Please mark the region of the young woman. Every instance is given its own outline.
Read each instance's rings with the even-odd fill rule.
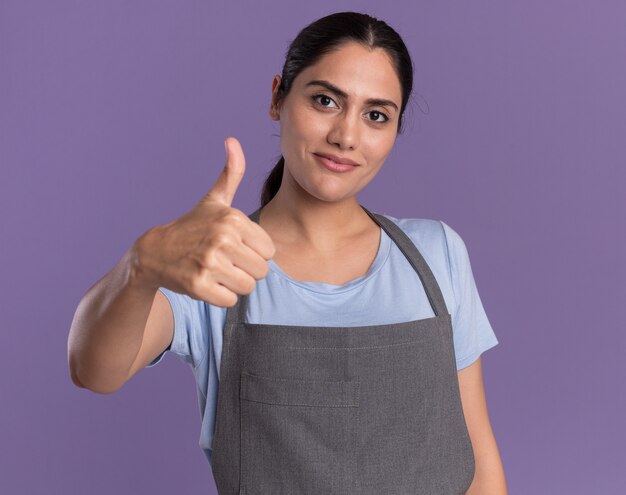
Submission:
[[[393,147],[412,88],[412,61],[400,36],[385,23],[365,14],[342,12],[319,19],[301,31],[290,46],[281,75],[273,78],[270,117],[279,122],[282,156],[265,183],[260,208],[249,216],[230,206],[245,169],[244,154],[236,138],[226,139],[227,163],[211,190],[183,217],[144,232],[117,266],[85,295],[78,308],[69,335],[69,361],[74,383],[100,393],[115,392],[142,368],[156,365],[166,352],[173,352],[194,367],[202,418],[200,444],[206,454],[220,494],[505,494],[506,488],[502,465],[488,417],[481,370],[481,353],[498,343],[483,309],[472,275],[467,251],[461,237],[443,221],[417,218],[401,219],[371,212],[357,202],[356,194],[375,177]]]

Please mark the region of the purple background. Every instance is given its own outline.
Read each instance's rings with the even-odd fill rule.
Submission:
[[[215,489],[210,469],[198,445],[200,419],[191,369],[171,354],[154,369],[142,371],[115,395],[99,395],[73,386],[67,366],[67,336],[75,309],[88,288],[108,272],[141,233],[186,213],[212,185],[225,162],[223,140],[230,135],[239,138],[247,158],[247,172],[232,205],[248,213],[256,209],[262,181],[280,153],[277,123],[268,118],[272,77],[281,70],[287,45],[307,23],[337,10],[360,10],[384,19],[404,37],[415,62],[415,100],[405,116],[407,128],[376,179],[358,197],[372,210],[397,216],[442,219],[463,235],[481,297],[500,344],[483,355],[484,378],[491,420],[512,494],[615,494],[626,485],[624,353],[624,279],[626,127],[626,9],[620,1],[445,2],[410,3],[382,6],[381,2],[274,2],[224,3],[192,1],[3,1],[0,5],[0,176],[3,369],[0,375],[0,492],[25,494],[208,493]]]

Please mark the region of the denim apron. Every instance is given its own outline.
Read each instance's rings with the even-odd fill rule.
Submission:
[[[258,324],[246,322],[247,295],[243,295],[226,313],[212,457],[212,470],[219,495],[325,495],[344,494],[373,495],[454,495],[466,493],[473,479],[475,466],[473,451],[462,408],[456,366],[451,320],[440,288],[431,270],[414,244],[394,222],[361,206],[397,245],[419,276],[435,316],[406,322],[352,327]],[[259,223],[259,209],[248,217]]]

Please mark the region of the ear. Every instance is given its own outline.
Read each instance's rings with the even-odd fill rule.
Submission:
[[[276,97],[278,89],[281,83],[281,79],[280,75],[276,75],[272,82],[272,94],[270,106],[269,111],[269,115],[272,120],[280,120],[279,109],[279,105]]]
[[[269,115],[272,120],[278,121],[280,120],[280,116],[277,107],[272,104],[270,107],[269,111]]]

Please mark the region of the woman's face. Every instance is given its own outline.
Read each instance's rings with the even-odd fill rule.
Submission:
[[[302,71],[295,79],[289,93],[278,108],[273,97],[270,115],[275,120],[280,120],[280,142],[285,164],[282,186],[293,187],[322,201],[340,201],[353,196],[373,179],[393,147],[396,138],[401,100],[401,85],[385,51],[379,48],[371,51],[359,44],[351,42],[324,56],[314,65]],[[349,159],[359,164],[347,172],[331,171],[317,158],[316,154],[330,154]],[[280,82],[280,76],[276,76],[273,83],[274,96]],[[332,88],[312,81],[323,81],[337,89]],[[388,100],[375,102],[367,100]]]

